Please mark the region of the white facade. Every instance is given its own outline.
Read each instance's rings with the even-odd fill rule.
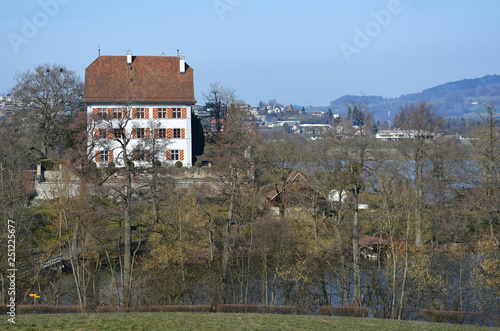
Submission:
[[[419,130],[407,130],[395,129],[393,130],[382,130],[378,131],[376,135],[376,139],[380,139],[384,141],[397,141],[401,139],[413,139],[417,137],[422,137],[428,139],[432,139],[436,136],[434,133],[418,131]]]
[[[119,167],[125,166],[124,159],[123,146],[126,146],[128,157],[133,160],[135,166],[151,166],[153,160],[172,165],[179,161],[186,167],[190,167],[192,158],[191,105],[167,104],[138,104],[126,107],[114,104],[93,103],[87,104],[89,142],[89,153],[98,167],[105,167],[112,161]]]

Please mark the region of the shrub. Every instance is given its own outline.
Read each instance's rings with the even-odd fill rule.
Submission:
[[[133,169],[135,168],[135,164],[133,160],[127,160],[127,165],[131,168],[129,169]]]
[[[112,168],[112,169],[116,167],[116,166],[115,162],[111,161],[108,163],[108,168]]]
[[[161,306],[143,306],[127,307],[105,306],[98,306],[96,310],[97,313],[120,312],[211,312],[211,307],[207,305],[163,305]]]
[[[56,163],[57,162],[49,159],[43,159],[39,162],[41,162],[41,166],[46,170],[54,170]]]
[[[368,317],[368,308],[366,307],[339,306],[320,306],[319,309],[319,315],[341,316],[356,317]]]
[[[230,304],[221,304],[217,305],[217,312],[234,313],[250,313],[273,314],[296,314],[297,310],[295,306],[290,306],[268,305],[252,305]]]
[[[177,161],[176,163],[175,161],[175,167],[180,168],[181,168],[183,164],[182,163],[181,161]]]
[[[195,162],[195,167],[200,168],[202,165],[202,161],[198,160]]]
[[[82,313],[82,308],[77,305],[47,305],[43,304],[41,305],[17,305],[16,308],[17,313],[22,314],[50,314],[71,313]],[[8,307],[5,305],[0,305],[0,313],[4,314],[8,311]],[[83,312],[88,312],[87,308],[83,307]]]
[[[155,162],[154,160],[153,166],[156,167],[161,167],[162,165],[161,161],[156,160]]]

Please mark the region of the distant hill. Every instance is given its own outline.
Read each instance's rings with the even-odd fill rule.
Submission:
[[[330,102],[330,107],[334,113],[346,113],[346,106],[352,102],[360,102],[367,101],[369,106],[377,120],[383,120],[387,119],[388,111],[391,111],[391,119],[402,105],[411,102],[416,102],[426,100],[438,107],[438,112],[445,117],[476,117],[477,114],[484,111],[484,103],[500,104],[500,75],[488,75],[483,77],[475,79],[466,79],[454,82],[450,82],[427,89],[421,92],[403,95],[398,98],[386,98],[379,96],[361,96],[347,95]]]

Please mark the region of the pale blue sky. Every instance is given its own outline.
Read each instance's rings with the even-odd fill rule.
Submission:
[[[416,92],[445,82],[499,73],[500,37],[500,1],[432,0],[342,0],[190,0],[186,1],[146,0],[141,1],[121,0],[0,0],[0,31],[1,37],[0,94],[7,93],[14,84],[14,74],[44,63],[63,64],[84,78],[84,69],[97,57],[100,44],[102,55],[124,55],[129,48],[136,55],[175,55],[178,46],[195,73],[195,95],[199,104],[204,104],[202,92],[207,90],[210,82],[217,82],[237,90],[238,95],[252,105],[275,97],[280,103],[322,106],[345,94],[381,95],[387,97]],[[26,28],[33,23],[36,31]]]

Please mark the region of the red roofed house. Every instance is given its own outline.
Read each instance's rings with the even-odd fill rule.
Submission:
[[[280,213],[284,212],[283,208],[309,208],[314,204],[317,211],[327,211],[328,207],[327,199],[321,195],[318,191],[314,190],[312,186],[304,175],[298,171],[291,171],[288,175],[284,184],[286,193],[286,197],[284,196],[283,187],[280,185],[271,190],[265,197],[268,205],[272,208],[273,211]]]
[[[133,56],[129,50],[126,56],[100,56],[86,68],[85,75],[84,100],[86,104],[89,121],[89,150],[97,166],[105,166],[112,161],[118,166],[124,166],[124,155],[133,160],[136,166],[149,166],[153,160],[172,164],[180,160],[186,166],[191,166],[192,159],[191,128],[191,108],[196,102],[194,95],[193,69],[185,63],[184,55],[175,57],[167,56]],[[126,153],[122,152],[125,145]]]

